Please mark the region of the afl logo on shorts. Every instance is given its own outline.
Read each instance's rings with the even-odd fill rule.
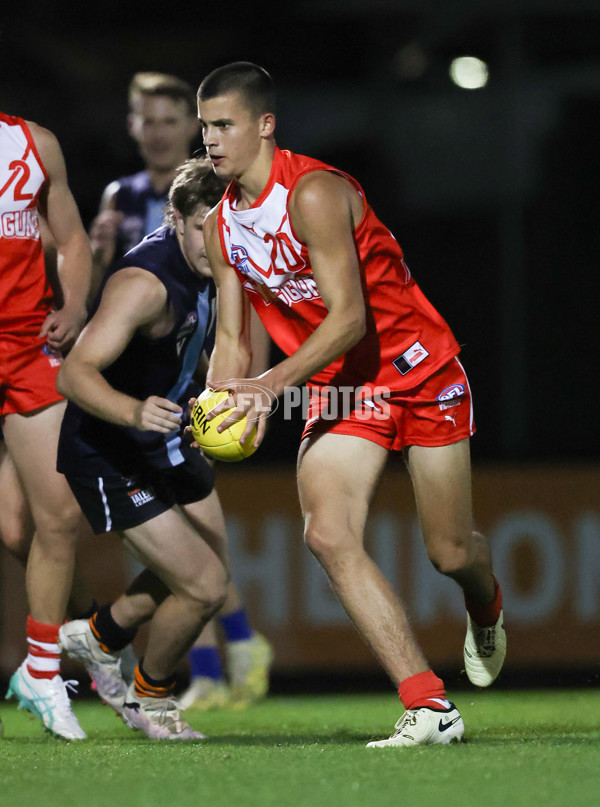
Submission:
[[[62,354],[59,352],[49,348],[47,344],[44,344],[42,348],[42,353],[48,357],[49,362],[52,367],[59,367],[62,363]]]
[[[454,406],[458,406],[462,401],[460,400],[465,393],[465,385],[458,383],[445,388],[436,398],[440,405],[440,411]]]
[[[453,398],[459,397],[465,394],[465,389],[464,385],[460,384],[455,384],[444,389],[437,397],[437,401],[445,401],[449,400]]]

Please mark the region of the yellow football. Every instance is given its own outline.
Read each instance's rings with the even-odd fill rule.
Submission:
[[[240,439],[246,426],[247,420],[245,416],[221,432],[217,432],[217,427],[230,415],[231,409],[225,411],[211,420],[206,419],[209,412],[229,397],[229,392],[225,390],[217,391],[206,389],[196,400],[191,412],[191,430],[195,441],[208,456],[226,462],[235,462],[249,457],[256,449],[253,444],[256,434],[256,427],[253,428],[245,442],[241,444]]]

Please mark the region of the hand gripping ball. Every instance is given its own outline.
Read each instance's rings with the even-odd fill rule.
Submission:
[[[217,432],[217,427],[231,414],[231,409],[225,411],[211,420],[207,420],[207,414],[218,405],[229,397],[229,392],[225,390],[217,391],[206,389],[196,400],[191,412],[191,430],[195,441],[208,456],[226,462],[235,462],[249,457],[256,449],[253,444],[256,434],[256,427],[254,427],[244,443],[239,442],[245,428],[247,420],[245,416],[221,432]]]

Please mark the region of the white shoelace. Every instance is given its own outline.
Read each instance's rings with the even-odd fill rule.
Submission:
[[[495,641],[496,625],[493,626],[479,629],[476,636],[477,648],[480,656],[486,657],[492,655],[495,651]]]
[[[396,723],[395,726],[396,731],[393,736],[400,736],[404,728],[415,725],[416,723],[416,710],[406,710],[402,715]]]
[[[77,693],[78,681],[73,679],[63,680],[59,675],[51,680],[51,685],[49,688],[49,693],[53,700],[58,712],[54,713],[59,722],[58,726],[61,720],[63,726],[80,729],[79,724],[71,708],[71,703],[68,694],[68,690]],[[55,710],[50,709],[51,713]]]
[[[64,706],[70,710],[70,700],[67,690],[69,690],[75,694],[77,694],[78,688],[78,681],[74,679],[64,680],[60,677],[51,679],[51,695],[57,699],[59,706]]]

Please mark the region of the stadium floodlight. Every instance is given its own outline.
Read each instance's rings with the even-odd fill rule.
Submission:
[[[486,85],[489,77],[489,73],[487,64],[479,58],[471,56],[462,56],[454,59],[451,63],[449,71],[450,76],[454,84],[464,89],[480,89]]]

